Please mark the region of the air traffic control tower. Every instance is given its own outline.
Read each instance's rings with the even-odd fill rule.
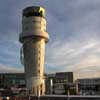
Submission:
[[[44,71],[44,64],[45,48],[45,43],[47,43],[49,38],[49,36],[47,32],[46,31],[46,24],[45,13],[45,9],[41,7],[33,6],[32,7],[28,7],[23,10],[22,23],[22,33],[20,35],[19,39],[22,44],[22,48],[23,54],[22,52],[20,53],[24,55],[20,57],[22,58],[25,70],[26,78],[26,84],[27,88],[32,94],[36,96],[41,95],[45,95],[45,88]]]

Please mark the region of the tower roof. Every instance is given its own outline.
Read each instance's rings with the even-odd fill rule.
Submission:
[[[36,16],[45,17],[46,16],[45,11],[46,10],[42,7],[38,6],[30,6],[32,7],[28,7],[23,10],[23,16],[29,17],[32,16]]]

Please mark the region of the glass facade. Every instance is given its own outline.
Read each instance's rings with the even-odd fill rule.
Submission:
[[[18,86],[25,85],[25,77],[24,73],[1,73],[0,76],[0,88],[11,88],[13,86]]]

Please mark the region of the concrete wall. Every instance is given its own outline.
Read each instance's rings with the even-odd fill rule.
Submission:
[[[26,76],[26,81],[28,89],[32,90],[31,89],[35,86],[35,87],[41,84],[44,84],[44,79],[43,81],[44,77],[44,64],[45,48],[45,40],[40,38],[34,38],[36,39],[28,38],[27,38],[23,46],[24,54],[24,61],[25,69],[25,73],[27,73]]]

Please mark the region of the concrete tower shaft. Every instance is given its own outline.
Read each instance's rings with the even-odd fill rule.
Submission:
[[[37,95],[43,95],[45,94],[45,90],[44,73],[44,64],[45,48],[45,42],[46,44],[49,38],[49,36],[47,32],[46,31],[46,24],[45,13],[45,9],[41,7],[36,7],[32,6],[34,7],[29,7],[23,10],[22,25],[22,33],[20,35],[20,41],[23,45],[23,49],[24,59],[23,57],[24,62],[26,77],[26,83],[27,87],[31,92],[32,94]]]

